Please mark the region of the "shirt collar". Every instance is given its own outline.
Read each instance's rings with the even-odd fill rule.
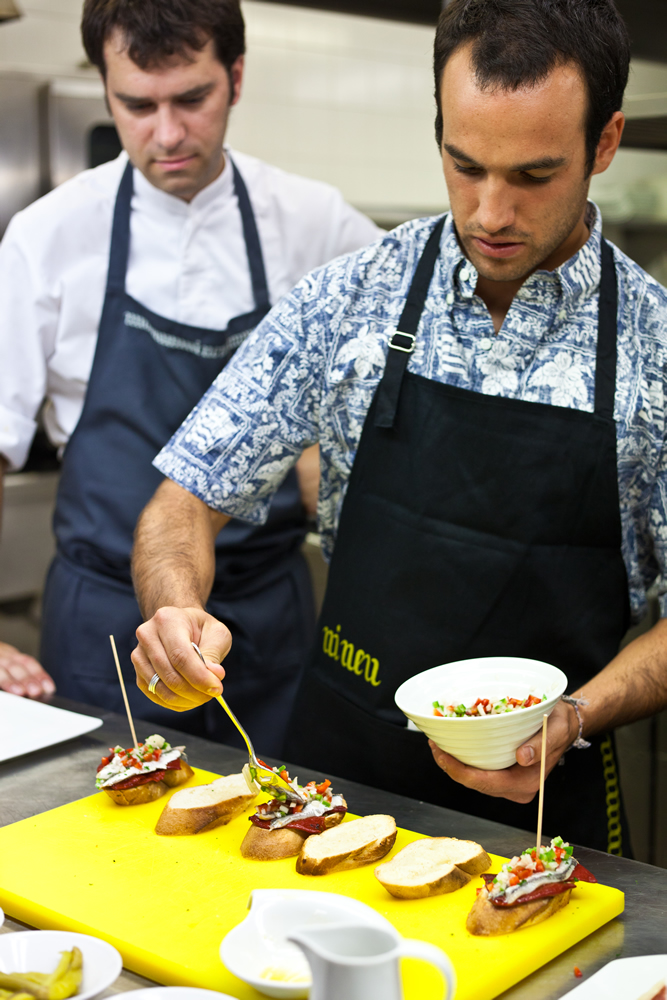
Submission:
[[[581,249],[554,271],[537,271],[528,278],[520,291],[529,296],[536,285],[556,284],[564,300],[582,300],[597,292],[600,283],[601,267],[600,259],[602,232],[601,212],[593,202],[588,202],[587,222],[590,229],[589,238]],[[474,297],[478,274],[474,266],[463,254],[457,236],[452,214],[447,214],[441,239],[441,259],[444,269],[445,293],[452,293],[451,301],[456,295],[468,301]]]
[[[134,172],[134,186],[135,196],[147,207],[157,212],[187,218],[208,210],[215,201],[232,197],[234,189],[232,168],[228,152],[226,149],[225,165],[219,176],[195,195],[191,201],[187,202],[156,187],[135,167]]]

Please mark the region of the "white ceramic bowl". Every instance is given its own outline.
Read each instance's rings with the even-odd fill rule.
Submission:
[[[81,950],[83,959],[83,978],[80,991],[75,1000],[87,1000],[100,994],[117,979],[122,969],[122,961],[119,951],[103,940],[84,934],[62,931],[28,931],[4,934],[0,938],[0,971],[5,973],[16,972],[53,972],[61,958],[61,953],[76,946]]]
[[[308,996],[311,984],[310,968],[302,951],[285,938],[299,927],[310,927],[349,921],[393,931],[392,925],[372,908],[355,899],[335,893],[306,890],[268,890],[255,890],[250,894],[250,914],[226,935],[220,946],[220,958],[229,971],[264,995],[285,1000],[297,1000]],[[261,977],[266,968],[279,968],[303,976],[304,982],[283,982]]]
[[[498,656],[465,660],[438,666],[415,675],[400,686],[395,695],[396,704],[412,722],[441,748],[466,764],[487,770],[501,769],[516,763],[515,750],[540,729],[543,713],[550,714],[567,686],[567,677],[561,670],[544,662],[516,657]],[[497,715],[447,718],[433,716],[433,702],[471,705],[479,698],[498,700],[504,697],[526,698],[530,694],[547,697],[547,701],[531,707]]]

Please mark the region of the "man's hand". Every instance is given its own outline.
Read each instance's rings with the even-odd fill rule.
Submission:
[[[136,633],[139,644],[132,654],[138,686],[147,697],[157,704],[178,711],[186,711],[201,705],[222,693],[222,678],[226,675],[220,661],[228,654],[231,644],[231,635],[226,626],[200,608],[163,607],[159,609],[152,618],[139,627]],[[156,672],[160,678],[154,694],[149,693],[148,685]],[[199,646],[206,661],[205,666],[192,646],[193,640]]]
[[[18,649],[4,642],[0,642],[0,690],[20,696],[37,700],[47,698],[53,694],[56,689],[53,681],[36,659],[26,654],[21,653]]]
[[[532,800],[539,789],[542,729],[516,750],[517,764],[505,769],[494,771],[486,771],[466,765],[440,749],[429,739],[429,744],[436,762],[452,779],[472,789],[494,797],[503,797],[512,801],[524,804]],[[578,734],[578,722],[573,707],[559,700],[549,718],[547,726],[547,755],[545,771],[548,775],[563,754],[576,738]]]

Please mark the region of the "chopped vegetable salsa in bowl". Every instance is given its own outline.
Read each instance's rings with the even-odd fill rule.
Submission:
[[[437,701],[433,701],[433,715],[437,717],[460,718],[464,716],[471,717],[481,717],[487,715],[496,715],[534,706],[547,700],[546,694],[541,697],[530,694],[527,698],[521,699],[510,697],[506,697],[496,701],[486,698],[478,698],[470,707],[464,704],[452,705],[446,705]]]
[[[466,764],[488,770],[502,769],[516,763],[516,750],[540,729],[543,714],[550,714],[567,687],[567,676],[556,667],[543,662],[524,658],[499,656],[478,658],[437,666],[409,678],[396,691],[395,702],[408,719],[408,728],[420,730],[438,746]]]

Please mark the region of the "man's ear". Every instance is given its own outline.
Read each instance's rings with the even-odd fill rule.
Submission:
[[[625,116],[621,111],[617,111],[612,116],[603,130],[597,147],[594,165],[591,174],[598,174],[604,172],[610,165],[619,147],[625,123]]]
[[[230,68],[230,76],[232,87],[232,98],[230,102],[230,106],[235,105],[240,100],[244,70],[244,56],[240,55],[235,61]]]

